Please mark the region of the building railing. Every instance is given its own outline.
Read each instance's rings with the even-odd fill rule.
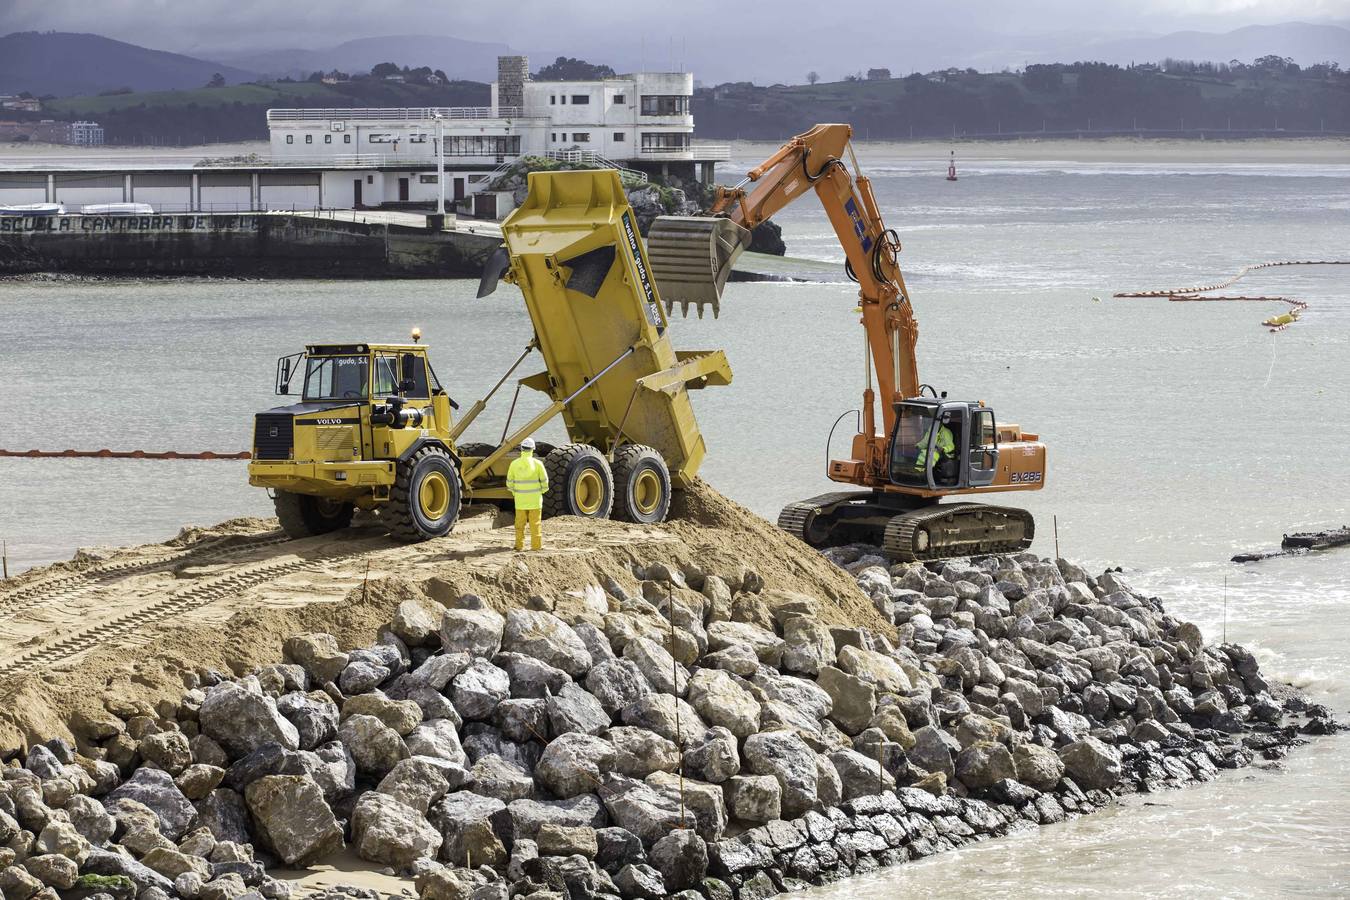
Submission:
[[[602,168],[608,168],[618,170],[622,181],[640,184],[646,184],[649,179],[647,173],[627,168],[595,151],[575,149],[566,150],[550,150],[545,152],[545,158],[576,164],[592,165]]]
[[[695,159],[712,161],[729,160],[731,153],[730,145],[694,142],[691,148]]]
[[[428,120],[439,117],[449,120],[508,118],[527,118],[523,107],[516,106],[482,107],[381,108],[286,108],[268,109],[267,122],[294,121],[318,121],[360,119],[385,121]]]

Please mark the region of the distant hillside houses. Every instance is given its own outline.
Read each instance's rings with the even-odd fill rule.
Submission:
[[[99,123],[88,121],[65,122],[47,119],[32,121],[0,121],[0,141],[17,142],[39,142],[80,146],[102,146],[105,142],[105,131]]]

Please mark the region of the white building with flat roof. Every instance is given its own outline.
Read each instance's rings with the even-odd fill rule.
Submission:
[[[272,163],[335,167],[368,166],[408,172],[381,182],[398,185],[395,195],[372,195],[373,182],[353,187],[352,206],[425,202],[437,196],[436,159],[443,148],[448,197],[457,201],[485,187],[494,173],[522,156],[548,156],[711,182],[716,161],[729,158],[729,147],[696,143],[690,106],[694,82],[691,73],[638,73],[596,80],[529,82],[527,61],[518,56],[499,59],[499,79],[491,84],[490,107],[272,109],[267,112]]]

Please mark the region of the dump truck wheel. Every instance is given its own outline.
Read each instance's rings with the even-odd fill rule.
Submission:
[[[647,524],[663,521],[668,513],[671,501],[671,480],[668,466],[658,451],[645,445],[628,444],[621,447],[615,452],[612,466],[615,492],[613,518],[626,521]]]
[[[274,497],[274,505],[281,527],[290,538],[296,539],[328,533],[349,527],[353,518],[354,508],[353,503],[277,490]]]
[[[435,446],[421,449],[409,459],[399,464],[395,482],[382,513],[392,536],[402,541],[421,541],[449,533],[459,516],[462,500],[462,485],[458,471],[447,452]]]
[[[543,459],[549,478],[549,488],[543,499],[543,516],[572,515],[593,518],[607,518],[614,506],[614,480],[607,460],[596,448],[584,444],[568,444],[553,450]]]
[[[495,445],[481,442],[471,442],[467,443],[459,444],[456,449],[460,458],[483,458],[489,455],[497,449]]]

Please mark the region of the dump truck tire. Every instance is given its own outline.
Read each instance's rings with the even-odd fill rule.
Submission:
[[[274,497],[274,506],[283,531],[293,540],[333,532],[350,526],[355,511],[352,503],[277,490]]]
[[[395,482],[382,513],[391,534],[396,539],[409,542],[425,540],[448,534],[459,517],[463,493],[459,472],[448,453],[439,447],[429,446],[421,449],[409,459],[399,464]]]
[[[456,449],[460,458],[483,458],[489,455],[497,449],[496,445],[480,442],[458,444]]]
[[[614,480],[608,461],[596,448],[584,444],[568,444],[552,450],[543,460],[549,479],[549,488],[543,499],[543,516],[572,515],[593,518],[605,518],[609,516],[614,505]]]
[[[634,523],[653,524],[664,520],[670,508],[672,487],[668,466],[658,451],[645,445],[629,444],[621,447],[615,452],[612,466],[615,496],[613,518]]]

